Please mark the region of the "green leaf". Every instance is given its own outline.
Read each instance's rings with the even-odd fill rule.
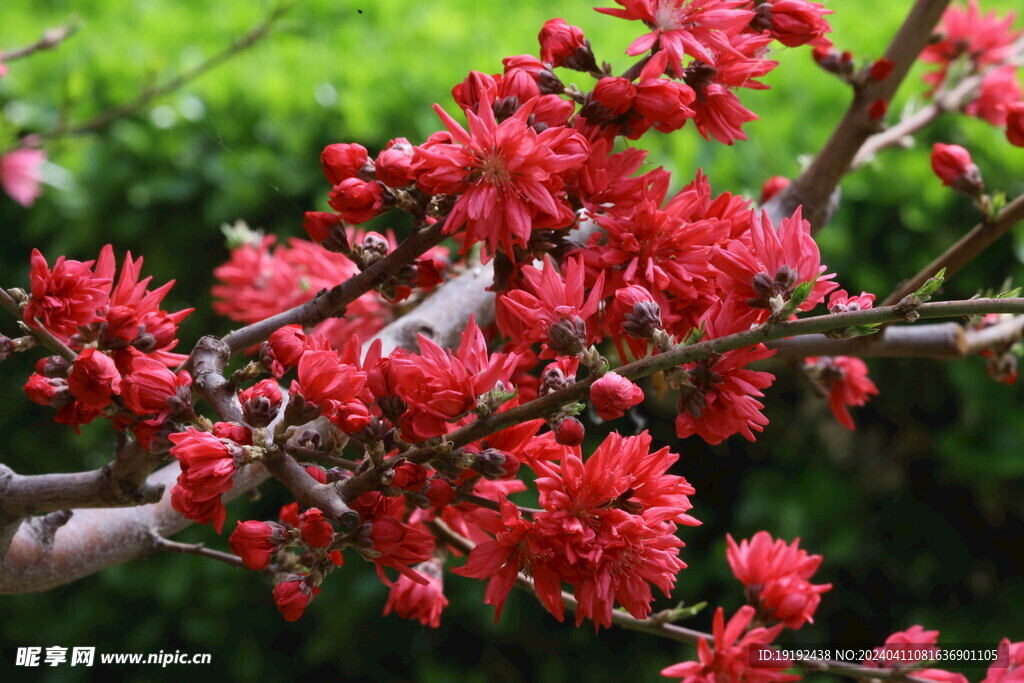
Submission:
[[[943,283],[945,278],[946,268],[944,267],[933,276],[926,281],[915,293],[921,300],[922,303],[930,299],[931,295],[939,289]]]

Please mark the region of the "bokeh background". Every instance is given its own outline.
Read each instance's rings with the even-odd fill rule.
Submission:
[[[197,307],[182,329],[183,344],[231,326],[209,312],[210,271],[228,255],[219,226],[239,219],[282,236],[302,236],[302,211],[327,206],[318,151],[331,142],[358,141],[373,152],[398,135],[419,142],[439,127],[431,103],[453,107],[448,92],[471,69],[497,73],[502,56],[536,52],[536,34],[544,20],[558,15],[584,28],[599,57],[623,69],[628,63],[623,51],[641,27],[592,12],[593,2],[537,0],[485,4],[468,0],[304,0],[282,19],[271,37],[181,89],[98,133],[48,142],[47,191],[29,211],[0,196],[0,285],[25,286],[31,247],[85,261],[108,242],[146,257],[146,270],[158,282],[178,278],[167,308]],[[781,363],[767,401],[771,424],[753,445],[737,437],[718,447],[674,438],[671,412],[656,404],[644,407],[655,438],[683,455],[675,470],[696,485],[695,513],[705,525],[683,531],[689,568],[681,574],[672,601],[739,607],[743,594],[724,561],[725,533],[744,538],[763,528],[826,557],[815,580],[836,584],[825,596],[814,625],[783,635],[783,643],[872,644],[914,624],[941,630],[945,642],[1024,640],[1024,465],[1021,387],[993,383],[979,358],[948,365],[926,360],[874,360],[868,364],[883,393],[855,414],[857,432],[844,431],[790,369]],[[212,652],[212,667],[124,668],[118,673],[144,680],[165,675],[250,681],[319,676],[326,680],[498,681],[655,680],[661,667],[692,657],[693,650],[646,635],[559,625],[526,594],[512,594],[500,624],[482,603],[483,583],[451,576],[446,587],[451,603],[437,631],[380,614],[387,595],[370,566],[352,557],[296,624],[283,622],[273,605],[270,586],[255,574],[191,557],[160,555],[119,566],[43,595],[0,596],[0,669],[10,673],[15,646],[92,645],[105,652]],[[272,8],[266,0],[137,0],[125,1],[7,0],[0,11],[0,49],[25,45],[75,13],[82,30],[59,49],[16,62],[0,83],[3,136],[49,130],[60,121],[78,122],[200,62],[245,32]],[[930,172],[927,149],[937,140],[968,145],[989,184],[1015,195],[1024,191],[1024,155],[983,122],[950,116],[921,136],[914,150],[888,152],[844,181],[841,211],[819,237],[824,260],[850,291],[886,293],[961,235],[977,218],[968,201],[944,189]],[[782,49],[769,92],[744,91],[742,100],[762,118],[746,127],[750,140],[731,148],[703,141],[692,128],[644,140],[652,162],[673,170],[678,188],[703,167],[715,190],[753,194],[769,174],[795,175],[803,159],[823,142],[848,101],[847,88],[815,67],[807,50]],[[0,423],[4,461],[20,473],[67,471],[100,466],[109,457],[112,431],[107,424],[92,424],[79,436],[54,426],[51,412],[27,401],[21,393],[29,358],[7,361],[0,380]],[[863,59],[879,57],[911,1],[833,0],[834,40]],[[1021,275],[1024,241],[1018,229],[950,282],[941,296],[963,298]],[[232,504],[228,520],[273,518],[286,496],[269,484],[260,499]],[[915,69],[890,112],[918,103],[921,71]],[[190,529],[177,538],[226,549],[226,540],[205,527]],[[39,674],[56,681],[87,673],[64,667]],[[712,613],[704,611],[684,624],[708,630]],[[1007,11],[1014,2],[985,0],[983,7]],[[0,331],[17,332],[9,319]]]

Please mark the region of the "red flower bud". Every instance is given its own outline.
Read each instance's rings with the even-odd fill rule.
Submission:
[[[80,353],[73,365],[68,377],[68,386],[72,394],[84,404],[99,409],[106,407],[111,401],[111,396],[120,392],[121,376],[111,358],[94,348],[87,348]]]
[[[562,421],[555,433],[556,442],[565,446],[579,446],[583,442],[585,435],[585,429],[581,422],[575,418],[569,417]]]
[[[577,55],[577,51],[582,48],[585,52],[590,52],[590,47],[581,28],[570,25],[562,18],[554,18],[545,22],[538,36],[541,60],[546,63],[556,67],[564,66],[567,60]],[[592,53],[589,60],[593,60]]]
[[[933,146],[931,158],[932,169],[944,185],[952,187],[956,191],[973,196],[980,194],[984,188],[980,172],[977,166],[973,163],[970,153],[962,146],[937,143]]]
[[[623,416],[626,410],[643,401],[644,395],[642,390],[636,384],[616,373],[609,372],[592,384],[590,393],[591,401],[599,417],[605,420],[615,419]]]
[[[307,348],[307,337],[300,325],[289,325],[274,331],[268,340],[269,347],[276,359],[285,367],[293,367],[297,365],[303,353]]]
[[[247,567],[253,570],[261,570],[268,566],[271,558],[286,538],[286,533],[283,527],[277,524],[258,521],[239,522],[229,538],[229,544],[233,552],[239,557]]]
[[[313,547],[323,548],[331,544],[334,536],[334,530],[332,526],[325,518],[321,510],[317,508],[310,508],[299,516],[301,536],[304,542]]]
[[[311,586],[308,580],[308,575],[304,574],[291,575],[274,588],[274,598],[277,606],[286,621],[295,621],[301,617],[305,609],[312,600],[320,591],[319,587]]]
[[[769,178],[763,183],[761,191],[760,203],[764,204],[784,189],[789,186],[791,180],[785,177],[776,175]]]
[[[377,178],[387,186],[395,188],[405,187],[414,181],[414,173],[412,169],[412,160],[414,148],[406,138],[397,138],[390,141],[384,150],[377,157],[374,163]]]
[[[362,168],[368,161],[368,154],[366,149],[359,144],[349,143],[340,143],[327,146],[321,154],[322,167],[326,177],[332,184],[336,185],[347,179],[358,176]]]
[[[1024,147],[1024,102],[1016,102],[1018,103],[1009,104],[1006,108],[1007,117],[1005,134],[1007,139],[1013,146]]]
[[[874,62],[870,69],[870,76],[873,80],[880,81],[885,80],[892,72],[896,64],[891,60],[883,58]]]
[[[343,220],[356,224],[363,223],[383,212],[383,185],[376,181],[367,182],[355,177],[343,180],[332,189],[328,201],[329,205],[336,210]]]

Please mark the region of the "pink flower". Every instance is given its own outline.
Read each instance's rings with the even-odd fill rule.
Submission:
[[[683,76],[682,58],[684,54],[714,66],[715,56],[734,51],[728,39],[742,32],[754,17],[754,13],[746,9],[749,2],[742,0],[615,0],[625,9],[609,8],[596,8],[598,12],[629,20],[640,20],[654,30],[634,40],[627,50],[627,54],[635,56],[650,50],[656,43],[667,53],[672,74],[677,77]]]
[[[449,603],[443,592],[443,584],[441,568],[433,561],[417,565],[413,570],[427,579],[427,584],[421,584],[403,575],[392,585],[384,611],[385,616],[394,611],[402,618],[419,621],[423,625],[438,629],[443,611]]]
[[[808,371],[822,383],[829,393],[829,406],[835,418],[845,427],[851,430],[855,429],[855,424],[849,412],[849,406],[864,406],[871,395],[876,395],[880,392],[868,375],[868,369],[864,361],[856,357],[840,356],[836,357],[811,357],[804,360]]]
[[[769,30],[773,38],[788,47],[796,47],[809,44],[827,46],[832,44],[824,36],[833,30],[823,16],[834,13],[819,3],[806,0],[772,0],[757,7],[756,12],[759,19],[766,18],[770,23]],[[755,21],[755,25],[760,29],[760,24]]]
[[[968,150],[958,145],[948,145],[941,143],[935,143],[931,156],[931,165],[933,170],[945,186],[949,186],[958,191],[970,195],[976,195],[983,191],[984,187],[979,169],[974,163]]]
[[[1006,124],[1007,108],[1014,103],[1020,101],[1024,92],[1021,87],[1017,74],[1017,66],[1007,65],[988,72],[984,78],[977,98],[964,107],[965,113],[983,119],[992,125],[1001,127]]]
[[[37,249],[33,249],[31,257],[30,282],[31,298],[24,312],[24,320],[29,326],[37,328],[41,325],[60,339],[66,342],[82,327],[87,326],[101,319],[98,311],[107,303],[110,280],[98,277],[92,271],[93,261],[81,262],[58,257],[52,269],[48,267],[46,259]]]
[[[286,530],[281,526],[272,522],[247,521],[238,523],[228,540],[232,551],[238,556],[249,569],[260,570],[268,566],[272,557],[286,540]]]
[[[43,150],[25,149],[15,149],[0,158],[0,184],[8,195],[17,202],[26,207],[30,207],[41,194],[39,167],[46,161],[46,154]]]
[[[599,306],[604,278],[601,274],[587,297],[584,282],[585,271],[580,258],[570,258],[564,265],[560,274],[551,258],[546,256],[542,271],[528,264],[521,269],[523,288],[509,290],[498,297],[496,304],[496,315],[499,328],[513,339],[513,348],[523,350],[534,343],[547,342],[553,351],[570,355],[580,352],[589,340],[597,337],[586,333],[586,320],[595,314]]]
[[[755,215],[747,241],[734,239],[717,252],[716,264],[723,271],[717,285],[738,303],[745,301],[748,306],[762,310],[757,319],[762,320],[776,313],[789,299],[799,284],[810,282],[813,286],[805,300],[798,306],[798,310],[809,311],[823,301],[826,295],[838,287],[832,280],[835,274],[824,275],[827,266],[821,265],[819,249],[812,236],[810,223],[802,218],[802,210],[799,206],[791,218],[782,219],[779,229],[775,229],[766,213]]]
[[[515,246],[526,247],[534,227],[564,227],[573,221],[572,209],[560,194],[565,184],[563,173],[580,167],[589,157],[589,145],[579,133],[558,127],[548,128],[539,134],[526,123],[536,103],[531,101],[499,124],[489,106],[480,108],[478,114],[468,110],[469,132],[464,129],[439,106],[434,107],[451,136],[452,143],[425,144],[415,149],[413,163],[419,184],[426,192],[460,195],[445,223],[445,234],[452,234],[465,226],[463,252],[479,241],[486,241],[485,259],[502,249],[506,255],[513,256]]]
[[[319,587],[313,586],[307,574],[294,574],[287,577],[275,586],[273,593],[276,605],[286,621],[295,621],[299,619],[310,602],[320,591]]]
[[[995,661],[989,668],[986,676],[982,683],[1015,683],[1024,679],[1024,642],[1012,643],[1005,638],[999,642],[998,655]]]
[[[813,614],[820,603],[820,594],[831,589],[831,584],[813,585],[808,581],[820,565],[822,558],[818,555],[808,556],[806,551],[798,549],[799,539],[788,545],[783,540],[773,540],[767,532],[761,530],[750,541],[742,540],[738,546],[731,536],[727,536],[727,559],[735,576],[744,584],[749,602],[755,606],[762,619],[780,622],[790,628],[799,628],[806,622],[813,621]]]
[[[1013,145],[1020,147],[1024,147],[1024,102],[1017,102],[1007,106],[1006,111],[1007,115],[1005,132],[1007,140]]]
[[[909,630],[894,633],[887,638],[882,647],[876,649],[877,657],[864,660],[862,664],[871,666],[888,667],[901,667],[912,666],[926,659],[931,660],[936,656],[923,656],[925,652],[937,656],[939,649],[936,644],[940,634],[938,630],[926,631],[919,625],[913,625]]]
[[[644,394],[640,387],[624,377],[614,372],[608,372],[592,384],[590,390],[590,399],[599,417],[604,420],[612,420],[623,416],[626,410],[642,402],[644,398]]]
[[[121,376],[111,358],[94,348],[87,348],[78,355],[68,376],[68,387],[73,395],[85,404],[100,410],[110,404],[112,396],[120,392]]]
[[[698,661],[681,663],[668,667],[661,672],[663,676],[682,679],[686,683],[722,683],[742,680],[747,683],[773,683],[799,680],[800,676],[782,673],[789,665],[774,667],[761,666],[751,667],[749,653],[756,646],[771,643],[782,629],[782,625],[766,628],[760,627],[747,630],[755,615],[755,610],[749,606],[742,606],[726,625],[722,607],[717,609],[713,622],[713,649],[703,637],[698,642]]]
[[[1011,29],[1016,16],[1012,12],[1000,17],[994,12],[981,16],[977,0],[969,0],[966,10],[953,4],[946,10],[936,32],[943,40],[931,43],[923,50],[920,57],[921,61],[939,64],[939,70],[925,75],[924,80],[934,88],[940,86],[945,79],[950,65],[962,55],[968,58],[975,70],[979,71],[986,67],[1001,63],[1011,56],[1014,43],[1021,33]]]

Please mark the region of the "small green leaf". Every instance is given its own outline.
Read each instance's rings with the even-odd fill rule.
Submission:
[[[946,268],[944,267],[933,276],[926,281],[915,293],[921,300],[922,303],[930,299],[930,296],[940,288],[943,283],[945,278]]]
[[[814,286],[814,280],[801,283],[795,287],[791,294],[789,299],[781,309],[770,318],[774,321],[780,321],[787,320],[809,296]]]

